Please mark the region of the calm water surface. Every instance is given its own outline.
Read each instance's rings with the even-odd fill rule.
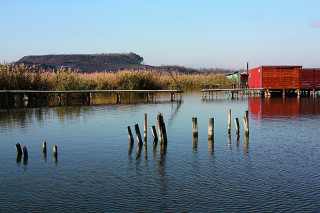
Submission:
[[[219,95],[212,100],[202,101],[200,93],[185,93],[181,102],[158,101],[160,103],[106,104],[87,106],[70,106],[31,108],[0,109],[0,212],[30,211],[41,212],[215,212],[293,212],[320,212],[320,98],[277,98],[241,97],[237,99],[231,99],[226,95]],[[139,123],[142,132],[144,112],[148,114],[148,126],[147,148],[137,151],[136,139],[130,155],[127,127]],[[157,125],[156,117],[159,112],[163,113],[168,135],[168,145],[166,150],[152,149],[153,140],[150,129],[150,125]],[[240,138],[237,139],[233,122],[230,139],[227,130],[228,109],[232,109],[232,118],[239,117],[241,126]],[[14,147],[17,142],[28,148],[29,156],[28,161],[19,161]],[[208,117],[214,117],[215,127],[214,143],[207,142]],[[198,117],[199,131],[198,143],[195,147],[192,132],[192,117]],[[246,110],[249,110],[250,138],[245,137],[242,120]],[[48,150],[45,158],[42,152],[42,141],[47,141]],[[52,148],[54,144],[58,146],[58,157],[55,163]]]

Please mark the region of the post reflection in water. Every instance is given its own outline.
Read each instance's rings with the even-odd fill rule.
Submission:
[[[239,148],[239,141],[240,135],[238,134],[236,134],[235,139],[235,143],[237,148]]]
[[[231,144],[231,135],[229,131],[228,136],[228,145],[229,151],[230,153],[232,149]]]
[[[162,165],[165,161],[166,151],[167,147],[164,142],[160,142],[159,147],[159,154],[158,165]]]
[[[46,163],[47,161],[47,155],[46,151],[43,151],[43,158]]]
[[[17,154],[16,161],[17,163],[21,163],[22,154]]]
[[[245,135],[244,142],[243,143],[245,155],[246,154],[250,153],[249,152],[249,136],[247,135]]]
[[[193,136],[193,149],[196,150],[197,150],[198,142],[198,136]]]
[[[149,159],[148,158],[147,151],[147,139],[148,138],[144,137],[144,152],[145,160]]]
[[[142,147],[141,143],[140,145],[138,145],[136,153],[136,159],[139,160],[141,155]]]
[[[208,137],[208,145],[209,155],[213,155],[214,153],[214,138],[212,137]]]

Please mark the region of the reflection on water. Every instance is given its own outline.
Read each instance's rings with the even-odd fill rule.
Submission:
[[[123,104],[127,100],[122,96],[120,104],[107,103],[111,97],[101,100],[101,104],[87,105],[54,106],[1,109],[0,114],[0,198],[0,212],[16,212],[22,210],[33,212],[77,212],[123,212],[275,212],[319,212],[320,180],[319,168],[320,163],[319,128],[320,123],[319,99],[275,98],[268,99],[239,97],[238,99],[232,99],[226,95],[222,95],[211,101],[202,102],[200,93],[186,93],[181,102],[168,102],[146,103],[144,97],[141,103]],[[144,113],[148,115],[148,125],[157,127],[157,116],[162,111],[164,120],[167,125],[167,146],[160,142],[154,141],[150,130],[141,146],[128,140],[128,127],[137,124],[142,125],[144,121]],[[242,119],[240,119],[240,133],[236,134],[234,122],[228,135],[228,110],[232,110],[231,120],[242,118],[249,109],[250,137],[245,136]],[[17,156],[14,147],[17,142],[28,148],[29,154],[28,162],[24,161],[23,155]],[[214,137],[208,139],[208,120],[211,116],[215,119]],[[59,156],[54,156],[52,149],[43,150],[43,140],[51,147],[55,144],[59,147]],[[193,137],[192,117],[197,117],[198,129],[198,137]]]
[[[305,114],[312,114],[316,115],[320,114],[320,98],[305,98],[307,97],[298,98],[294,97],[290,98],[284,98],[278,97],[270,98],[252,97],[248,97],[248,107],[250,112],[253,119],[260,120],[265,117],[274,117],[276,118],[280,116],[289,117],[294,117]]]

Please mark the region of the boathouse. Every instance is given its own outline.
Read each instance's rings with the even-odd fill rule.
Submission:
[[[249,71],[249,88],[251,89],[255,89],[259,88],[264,89],[299,89],[300,81],[300,72],[302,68],[302,66],[260,66]]]
[[[303,69],[302,66],[260,66],[249,71],[249,85],[248,83],[250,89],[266,89],[269,95],[270,90],[283,92],[284,95],[288,90],[297,90],[298,94],[300,94],[300,90],[307,91],[315,93],[316,90],[320,90],[320,69]]]

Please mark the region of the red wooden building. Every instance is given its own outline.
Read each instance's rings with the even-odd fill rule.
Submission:
[[[303,90],[312,90],[316,89],[319,90],[320,88],[320,69],[302,69],[300,75],[300,89]]]
[[[302,66],[262,66],[250,70],[249,73],[249,88],[275,89],[299,89],[299,81],[300,83],[299,75],[300,71],[302,68]]]
[[[302,66],[260,66],[249,71],[249,88],[254,89],[267,89],[267,94],[271,90],[282,90],[283,94],[285,94],[286,90],[297,90],[299,95],[301,90],[313,90],[313,92],[320,89],[320,69],[302,69]]]

